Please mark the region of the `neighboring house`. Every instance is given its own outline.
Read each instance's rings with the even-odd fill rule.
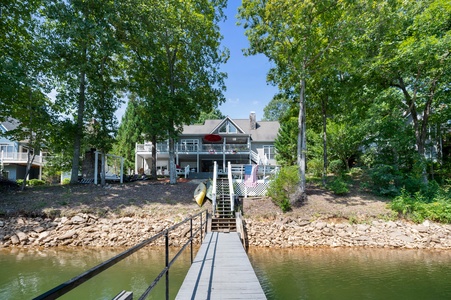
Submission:
[[[3,169],[3,176],[10,180],[23,179],[25,175],[28,156],[28,152],[34,150],[30,150],[26,147],[26,143],[22,141],[12,141],[5,135],[5,133],[18,127],[19,123],[13,119],[8,119],[8,120],[0,123],[0,169]],[[30,170],[29,179],[41,179],[42,172],[42,168],[44,164],[44,158],[41,153],[37,153]]]
[[[255,113],[251,111],[249,119],[232,119],[228,117],[222,120],[206,120],[204,124],[184,126],[182,132],[176,142],[175,150],[176,164],[181,168],[189,167],[191,172],[199,173],[204,172],[212,172],[214,161],[218,164],[219,172],[224,172],[228,163],[244,165],[248,164],[267,165],[276,165],[274,142],[280,126],[279,122],[271,121],[261,121],[257,122]],[[136,144],[135,161],[135,172],[150,174],[152,145],[148,143]],[[166,174],[169,166],[169,143],[157,143],[157,174]]]

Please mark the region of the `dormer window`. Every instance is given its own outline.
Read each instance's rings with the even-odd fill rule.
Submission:
[[[217,131],[217,133],[237,133],[238,131],[238,130],[230,121],[226,121]]]

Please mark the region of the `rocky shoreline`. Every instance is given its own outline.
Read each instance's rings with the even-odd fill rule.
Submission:
[[[310,221],[288,217],[280,220],[258,220],[250,218],[245,219],[249,247],[291,248],[296,247],[364,247],[387,248],[424,249],[451,249],[451,225],[434,223],[426,221],[421,224],[415,224],[404,221],[393,221],[375,220],[357,224],[352,224],[344,219],[331,219]],[[142,241],[183,220],[185,216],[180,215],[169,217],[135,217],[101,218],[91,214],[84,214],[80,213],[72,217],[51,218],[30,218],[20,217],[0,218],[0,248],[17,247],[55,247],[62,246],[85,247],[130,247]],[[170,245],[177,246],[184,243],[189,235],[189,222],[170,232]],[[159,238],[152,245],[164,245],[164,239]]]

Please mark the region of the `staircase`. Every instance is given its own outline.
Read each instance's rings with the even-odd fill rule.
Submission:
[[[236,232],[236,221],[233,210],[232,211],[229,181],[221,178],[216,180],[217,187],[216,210],[214,215],[211,220],[211,231],[230,232]]]

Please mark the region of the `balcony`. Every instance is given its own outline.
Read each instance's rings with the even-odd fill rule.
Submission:
[[[5,165],[8,164],[26,164],[28,160],[28,153],[24,152],[3,152],[2,158],[1,156],[0,158],[0,162]],[[33,165],[36,166],[44,166],[48,157],[40,155],[36,155],[33,161]]]
[[[250,149],[248,144],[204,144],[200,145],[196,144],[176,144],[175,148],[175,152],[181,154],[224,154],[249,153]],[[151,153],[152,145],[148,144],[136,144],[136,153]],[[169,148],[168,144],[162,143],[157,145],[157,154],[164,154],[169,153]]]

